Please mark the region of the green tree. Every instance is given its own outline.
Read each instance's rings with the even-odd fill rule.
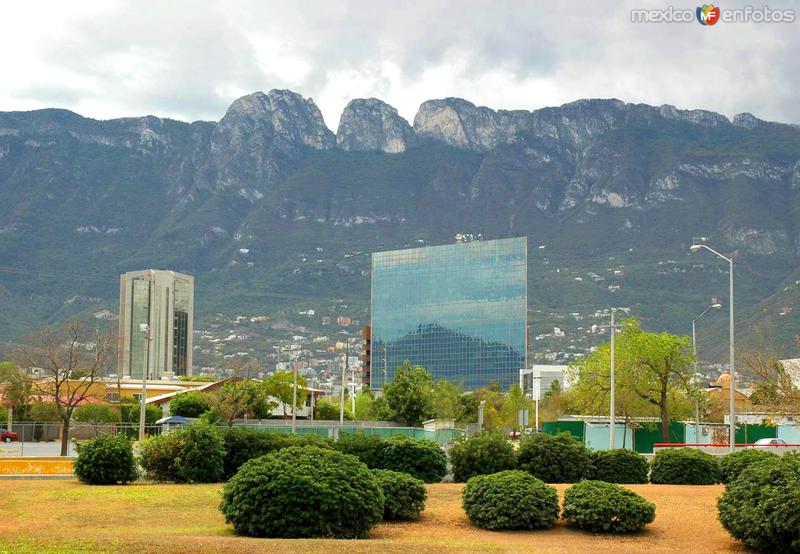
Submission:
[[[355,409],[354,418],[358,421],[370,421],[374,419],[373,407],[374,403],[373,397],[370,391],[363,391],[357,395],[355,399]]]
[[[424,421],[430,418],[432,414],[432,397],[433,381],[430,373],[423,366],[411,366],[410,361],[405,361],[403,366],[399,367],[392,382],[385,387],[385,395],[389,408],[393,411],[396,421],[411,426],[418,426]]]
[[[461,416],[463,407],[461,403],[461,398],[463,395],[463,389],[459,385],[447,380],[439,380],[434,383],[432,394],[432,410],[434,417],[441,419],[449,419],[458,420]]]
[[[314,418],[317,420],[326,421],[338,421],[340,417],[340,409],[338,405],[328,400],[320,399],[315,404]],[[349,410],[345,410],[344,415],[345,420],[352,420],[353,417]]]
[[[190,418],[198,418],[211,408],[211,404],[208,394],[198,391],[178,392],[171,400],[169,405],[171,414],[175,416],[180,416]]]
[[[74,412],[73,417],[76,422],[96,424],[120,422],[120,412],[115,407],[105,404],[95,403],[79,407]]]
[[[506,396],[503,406],[503,423],[508,426],[516,429],[520,427],[519,418],[519,412],[522,410],[528,410],[532,415],[533,409],[533,402],[526,398],[519,384],[513,384],[510,388]],[[528,422],[526,421],[523,426],[527,426]]]
[[[506,397],[502,393],[499,386],[495,383],[490,383],[487,387],[474,390],[472,394],[474,398],[473,402],[475,407],[475,420],[477,423],[477,412],[481,402],[485,402],[483,413],[483,431],[493,431],[500,430],[504,424],[503,417],[505,410]]]
[[[695,393],[692,378],[693,360],[689,338],[676,336],[669,333],[653,333],[644,331],[633,317],[622,321],[615,347],[616,412],[627,419],[639,416],[657,416],[661,423],[661,441],[669,442],[669,419],[690,415],[690,397]],[[606,343],[571,370],[577,378],[572,397],[578,410],[607,413],[610,399],[610,345]]]
[[[123,398],[117,406],[120,413],[121,421],[125,423],[138,424],[140,415],[140,403],[132,398]],[[162,409],[160,407],[150,404],[146,404],[145,409],[145,424],[149,426],[154,424],[158,420],[164,417]]]
[[[269,396],[275,399],[282,408],[284,417],[286,417],[291,414],[294,384],[292,371],[277,371],[263,382],[264,391]],[[296,401],[298,409],[305,405],[308,392],[307,381],[303,376],[297,375],[297,397]]]

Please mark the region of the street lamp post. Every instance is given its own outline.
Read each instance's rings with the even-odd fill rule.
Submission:
[[[693,244],[690,249],[692,253],[705,249],[716,255],[729,263],[729,365],[730,387],[729,410],[730,414],[729,431],[729,445],[731,453],[735,451],[735,344],[734,321],[734,263],[732,258],[723,255],[715,250],[704,244]]]
[[[609,431],[610,435],[609,440],[609,449],[615,449],[615,362],[615,336],[616,332],[615,321],[615,316],[616,308],[611,308],[611,324],[610,355],[610,420]]]
[[[692,343],[694,362],[694,370],[695,376],[698,372],[698,364],[696,338],[696,322],[705,315],[712,309],[719,309],[722,305],[715,301],[706,308],[706,309],[692,320]],[[699,402],[697,396],[695,399],[695,440],[698,441],[699,437]]]

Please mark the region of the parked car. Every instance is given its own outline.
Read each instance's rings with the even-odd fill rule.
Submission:
[[[0,429],[0,441],[8,443],[19,440],[18,434],[14,432],[8,431],[5,429]]]
[[[762,438],[757,441],[753,444],[752,448],[761,448],[768,449],[783,446],[788,446],[787,442],[783,439],[777,438]]]

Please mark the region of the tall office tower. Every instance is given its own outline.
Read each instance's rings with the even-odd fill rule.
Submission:
[[[119,325],[118,370],[124,376],[138,379],[143,376],[145,363],[149,369],[148,376],[151,380],[171,376],[190,376],[192,368],[194,280],[192,276],[165,270],[145,270],[122,274],[120,278],[120,314]],[[147,323],[150,339],[145,352],[145,335],[140,327]]]
[[[413,365],[422,365],[432,373],[434,379],[447,379],[471,390],[496,382],[505,390],[518,381],[519,371],[526,366],[527,330],[527,238],[520,238],[460,243],[447,245],[376,253],[372,254],[371,323],[371,367],[387,368],[386,373],[373,371],[372,386],[378,388],[391,381],[397,368],[407,360]]]

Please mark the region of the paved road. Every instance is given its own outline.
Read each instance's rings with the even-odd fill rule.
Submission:
[[[61,446],[59,441],[51,441],[49,442],[24,442],[0,443],[0,457],[11,456],[59,456]],[[74,445],[70,444],[68,455],[75,456]]]

